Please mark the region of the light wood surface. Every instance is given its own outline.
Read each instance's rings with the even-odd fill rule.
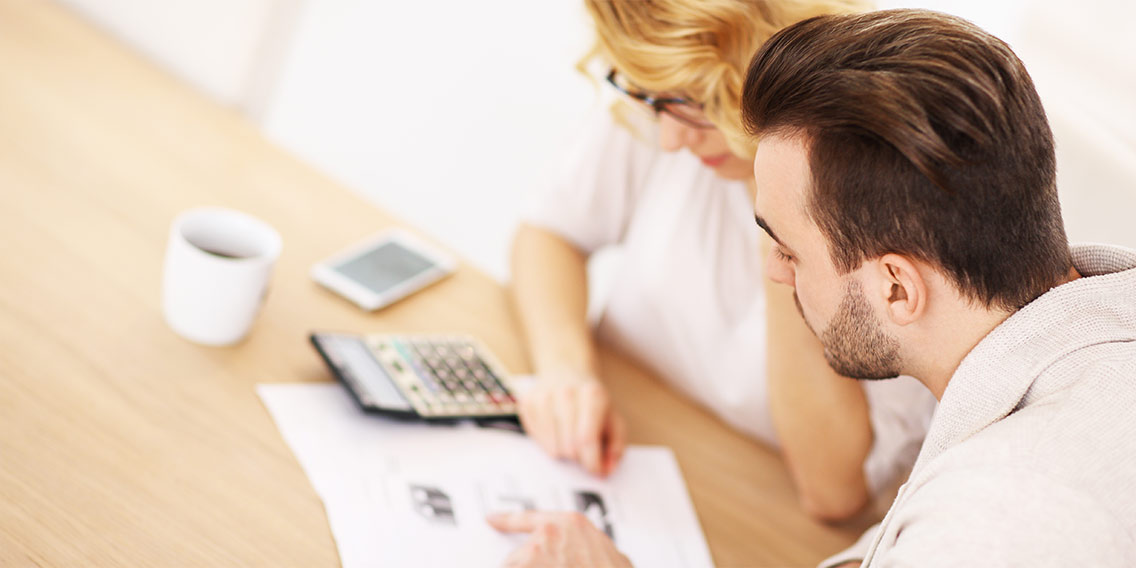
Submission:
[[[339,562],[321,503],[254,392],[255,383],[331,380],[305,339],[308,330],[457,331],[478,335],[514,373],[529,369],[504,288],[468,265],[430,289],[379,313],[369,315],[318,287],[306,275],[312,262],[398,221],[272,145],[234,111],[220,108],[56,5],[36,0],[0,0],[0,504],[0,565],[257,566],[335,566]],[[786,470],[773,452],[735,433],[613,352],[603,355],[615,399],[628,417],[632,442],[669,445],[676,452],[718,567],[808,566],[852,541],[869,519],[834,528],[815,523],[799,512]],[[177,212],[198,205],[222,205],[246,211],[276,226],[285,242],[267,303],[247,341],[230,348],[203,348],[176,337],[162,321],[159,294],[162,262],[169,224]]]

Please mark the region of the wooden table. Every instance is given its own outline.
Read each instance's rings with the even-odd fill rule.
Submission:
[[[306,274],[313,261],[397,221],[264,140],[256,128],[235,112],[217,106],[54,4],[32,0],[0,0],[0,335],[0,565],[260,566],[332,566],[339,562],[322,505],[253,390],[258,381],[329,381],[323,366],[305,342],[309,329],[469,332],[481,338],[513,372],[527,372],[528,364],[504,288],[469,265],[429,290],[377,314],[366,314],[315,285]],[[798,510],[787,472],[774,453],[730,430],[617,355],[603,353],[614,396],[628,417],[632,442],[670,445],[676,452],[718,566],[807,566],[850,542],[869,519],[836,528],[813,523]],[[197,205],[221,205],[250,212],[274,225],[285,238],[269,299],[249,339],[232,348],[201,348],[174,335],[161,320],[159,288],[168,227],[176,212]]]

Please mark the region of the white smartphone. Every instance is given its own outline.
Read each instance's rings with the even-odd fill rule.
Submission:
[[[441,279],[455,270],[456,262],[452,257],[428,245],[405,231],[392,229],[371,237],[313,266],[310,274],[314,280],[368,311],[386,306]]]

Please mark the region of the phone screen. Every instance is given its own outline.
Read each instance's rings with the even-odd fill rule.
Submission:
[[[431,260],[393,241],[389,241],[360,255],[347,260],[333,267],[336,271],[353,280],[377,295],[381,295],[393,287],[436,266]]]

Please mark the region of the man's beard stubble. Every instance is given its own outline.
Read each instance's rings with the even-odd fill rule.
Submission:
[[[818,334],[806,320],[806,324],[818,337],[824,347],[825,359],[835,372],[846,377],[860,379],[884,379],[900,376],[899,342],[884,333],[879,322],[874,315],[859,283],[850,279],[845,286],[845,292],[836,313],[822,333]],[[803,310],[795,290],[793,296],[799,312],[804,319]]]

